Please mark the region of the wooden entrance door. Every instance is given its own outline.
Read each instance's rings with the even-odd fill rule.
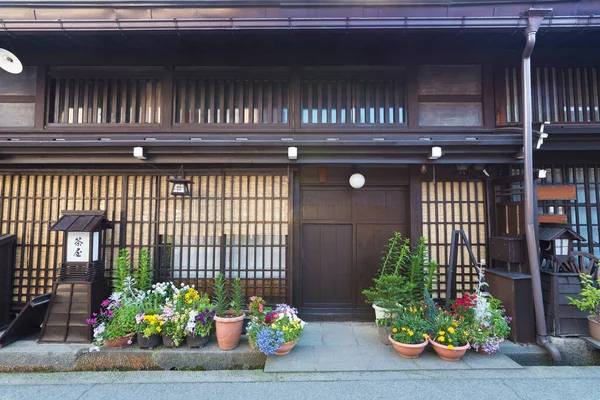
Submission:
[[[400,231],[405,238],[409,235],[408,210],[408,187],[403,186],[387,187],[353,190],[346,187],[328,188],[303,188],[301,195],[302,214],[301,247],[302,251],[300,281],[294,285],[301,295],[298,303],[303,313],[333,312],[346,313],[361,313],[372,311],[365,301],[362,291],[372,285],[372,279],[379,267],[382,249],[394,231]]]
[[[303,226],[303,266],[302,271],[304,307],[332,309],[351,309],[353,304],[352,259],[352,225],[331,225],[311,224]]]

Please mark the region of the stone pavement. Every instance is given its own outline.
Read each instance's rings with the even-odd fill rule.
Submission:
[[[288,373],[265,373],[261,371],[139,371],[130,372],[22,373],[0,374],[0,399],[13,400],[25,400],[38,398],[68,400],[82,399],[91,400],[132,400],[201,398],[206,399],[258,399],[283,398],[287,400],[324,399],[385,399],[436,400],[440,399],[481,400],[515,400],[520,399],[543,400],[598,400],[598,383],[600,379],[600,367],[526,367],[521,369],[384,371],[374,372]]]
[[[384,345],[381,341],[374,323],[340,322],[331,322],[321,323],[316,322],[307,324],[302,337],[291,353],[285,356],[268,356],[264,372],[335,372],[358,371],[398,371],[421,370],[458,370],[481,369],[522,369],[520,365],[501,352],[491,355],[483,355],[470,351],[460,360],[456,362],[444,361],[437,356],[430,345],[418,359],[406,359],[399,356],[391,345]]]

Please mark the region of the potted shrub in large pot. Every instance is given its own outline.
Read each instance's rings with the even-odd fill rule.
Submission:
[[[239,278],[235,278],[231,286],[231,302],[229,302],[229,296],[226,278],[221,273],[214,279],[213,290],[213,305],[216,313],[214,317],[216,328],[217,343],[221,350],[233,350],[238,346],[242,331],[245,314],[242,312],[243,290],[241,282]]]
[[[595,283],[590,275],[581,274],[580,276],[582,287],[580,294],[581,299],[575,299],[569,296],[570,304],[575,305],[579,310],[586,311],[590,313],[588,317],[590,333],[593,339],[600,341],[600,277]]]
[[[464,322],[456,318],[450,313],[446,311],[439,310],[436,316],[433,326],[434,331],[430,336],[428,340],[432,344],[435,351],[440,358],[449,361],[458,361],[466,352],[470,347],[468,340],[468,333],[465,329]]]

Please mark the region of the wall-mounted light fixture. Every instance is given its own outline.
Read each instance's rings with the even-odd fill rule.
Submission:
[[[183,167],[182,165],[177,176],[168,180],[168,182],[174,183],[172,189],[171,194],[175,196],[189,196],[190,192],[189,185],[193,183],[190,179],[185,179],[184,174]]]
[[[291,160],[297,160],[298,154],[298,148],[296,147],[290,146],[292,147],[288,147],[288,159]]]
[[[443,155],[442,148],[438,146],[433,146],[435,147],[432,147],[428,155],[428,158],[431,160],[436,160],[442,156]]]
[[[351,175],[349,179],[349,183],[351,187],[355,189],[359,189],[363,187],[366,181],[364,175],[358,172],[358,168],[354,165],[351,169]]]
[[[143,147],[134,147],[133,152],[133,156],[138,159],[143,160],[147,159],[146,158]]]

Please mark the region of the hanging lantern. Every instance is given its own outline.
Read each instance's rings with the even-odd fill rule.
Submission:
[[[184,177],[183,167],[181,167],[177,176],[167,180],[173,184],[171,192],[171,195],[178,196],[189,196],[190,192],[189,185],[193,183],[192,181]]]

